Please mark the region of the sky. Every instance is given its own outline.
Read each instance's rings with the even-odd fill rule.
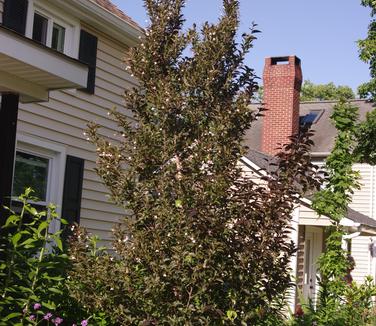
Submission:
[[[248,30],[253,21],[258,24],[258,28],[262,31],[246,59],[246,64],[255,69],[257,75],[261,77],[265,57],[276,56],[297,55],[301,60],[304,79],[319,84],[333,82],[337,85],[348,85],[355,90],[360,84],[369,80],[369,70],[367,65],[358,59],[358,50],[356,41],[367,36],[367,27],[370,21],[370,10],[360,5],[360,0],[258,0],[240,0],[240,22],[239,34]],[[187,0],[184,12],[187,28],[194,23],[200,25],[205,21],[216,22],[222,11],[222,0]],[[112,0],[116,5],[143,27],[148,26],[146,11],[143,5],[143,0]]]

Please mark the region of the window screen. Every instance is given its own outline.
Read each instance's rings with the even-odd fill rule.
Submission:
[[[34,14],[33,33],[33,37],[32,35],[33,40],[37,41],[45,45],[46,45],[47,37],[48,19],[36,13]]]
[[[65,28],[55,23],[53,24],[52,39],[51,47],[56,50],[60,52],[64,52],[65,34]]]
[[[31,187],[34,191],[33,195],[37,197],[41,201],[45,202],[47,199],[47,191],[49,168],[49,159],[41,157],[31,154],[21,152],[17,152],[16,155],[14,175],[12,195],[14,196],[18,196],[23,193],[26,187]]]

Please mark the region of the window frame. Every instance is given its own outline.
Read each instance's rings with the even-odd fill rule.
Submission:
[[[51,179],[53,171],[53,166],[52,168],[54,158],[50,155],[43,153],[39,150],[32,150],[31,151],[30,146],[23,144],[25,143],[20,143],[16,149],[15,162],[16,164],[16,159],[17,153],[23,153],[49,160],[48,161],[47,179],[46,190],[46,200],[44,201],[42,200],[37,202],[33,202],[34,204],[42,206],[46,206],[49,202],[51,202],[50,198],[51,194]],[[21,195],[19,194],[15,194],[14,197],[12,192],[12,200],[18,201],[16,196]],[[14,171],[13,182],[14,184],[15,172],[15,168]],[[13,188],[12,191],[13,193]]]
[[[33,25],[32,36],[31,34],[32,39],[36,41],[41,43],[42,44],[47,45],[48,31],[49,18],[46,16],[37,11],[34,11],[33,20]],[[37,15],[43,18],[47,21],[47,27],[45,33],[45,42],[41,42],[37,40],[34,39],[34,30],[35,16]]]
[[[46,201],[44,202],[36,202],[35,205],[45,205],[49,203],[54,203],[57,207],[56,211],[58,215],[61,216],[65,172],[66,148],[58,144],[47,141],[25,134],[17,135],[16,151],[22,152],[41,157],[49,159],[49,167],[47,184]],[[60,221],[56,220],[51,223],[50,230],[52,232],[57,232],[60,228]],[[15,201],[15,198],[11,199]]]
[[[64,51],[61,53],[77,59],[78,58],[80,31],[80,22],[76,19],[60,9],[43,0],[29,0],[29,6],[26,25],[26,37],[33,39],[32,38],[33,34],[34,14],[36,13],[48,19],[46,46],[51,48],[52,42],[53,24],[55,23],[65,28],[64,47]]]
[[[65,47],[65,43],[67,36],[67,31],[66,27],[62,26],[55,21],[53,21],[52,26],[51,44],[51,48],[52,48],[60,52],[65,52],[64,51]],[[53,45],[54,33],[55,25],[57,28],[58,33],[58,37],[61,36],[59,31],[63,31],[63,32],[62,51],[60,50],[59,49],[59,44],[61,40],[59,38],[57,44],[57,48],[54,48]]]

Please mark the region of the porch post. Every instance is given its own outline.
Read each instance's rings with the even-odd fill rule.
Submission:
[[[5,220],[5,213],[2,206],[5,205],[9,206],[12,186],[13,173],[16,139],[17,119],[18,115],[19,95],[15,94],[1,94],[0,121],[0,206],[1,204],[0,213],[0,225],[4,224]]]

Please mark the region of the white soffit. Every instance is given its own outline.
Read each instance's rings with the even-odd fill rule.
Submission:
[[[0,93],[9,92],[20,94],[20,101],[24,103],[40,101],[48,101],[49,91],[61,89],[83,88],[87,86],[88,66],[78,61],[56,51],[48,48],[36,42],[3,27],[0,27]]]

